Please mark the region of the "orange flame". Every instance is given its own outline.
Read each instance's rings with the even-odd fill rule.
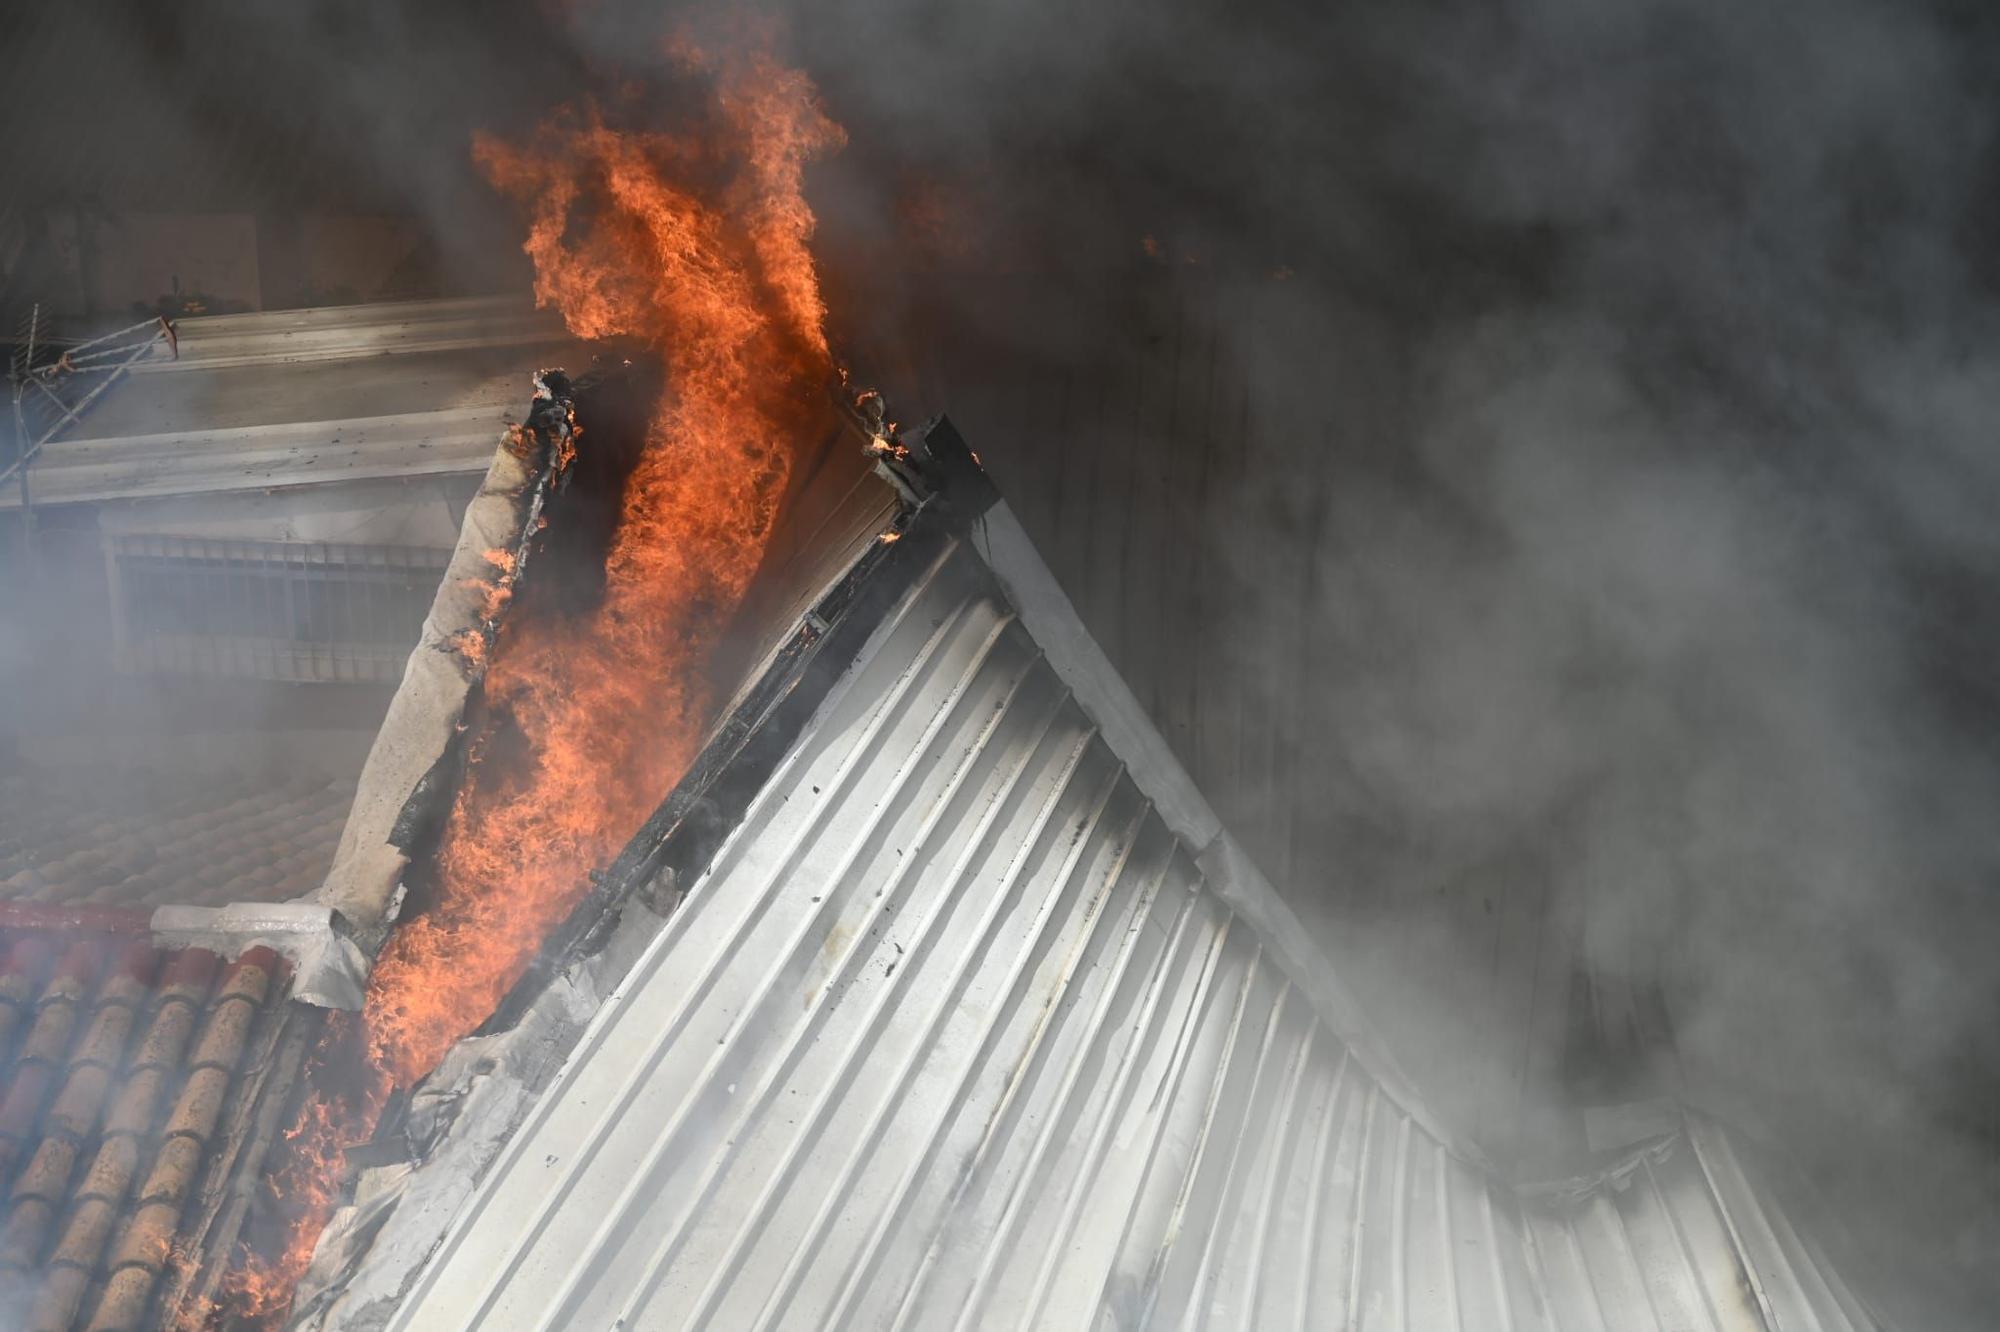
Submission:
[[[469,736],[468,769],[438,845],[435,896],[425,913],[400,925],[376,961],[360,1023],[367,1056],[379,1079],[356,1100],[310,1096],[293,1130],[292,1154],[276,1183],[302,1215],[281,1255],[238,1274],[234,1311],[266,1320],[283,1313],[332,1204],[346,1149],[368,1139],[390,1087],[414,1084],[494,1011],[543,943],[680,777],[700,746],[713,703],[703,670],[709,651],[742,599],[771,530],[804,420],[831,374],[822,303],[808,242],[814,223],[800,188],[806,159],[841,142],[804,75],[759,52],[711,57],[683,43],[672,48],[684,69],[713,87],[720,143],[614,130],[593,113],[560,115],[525,146],[479,138],[474,155],[497,188],[527,204],[538,302],[558,307],[577,336],[644,338],[663,359],[666,387],[624,495],[606,563],[603,601],[585,617],[511,618],[486,653],[485,699],[526,738],[528,758],[482,767],[482,735]],[[509,588],[511,555],[487,553]]]
[[[485,664],[487,645],[483,632],[476,628],[468,628],[451,635],[446,640],[446,647],[457,653],[461,659],[476,670],[482,670]]]
[[[402,1085],[429,1073],[451,1044],[489,1015],[546,936],[664,796],[698,748],[711,705],[701,678],[706,653],[741,600],[770,531],[802,423],[799,408],[830,375],[822,307],[807,241],[813,221],[799,192],[805,157],[838,142],[838,130],[817,111],[805,78],[762,55],[714,62],[682,48],[688,62],[715,79],[724,120],[736,133],[744,167],[719,206],[673,172],[690,152],[662,137],[620,134],[597,121],[550,129],[528,150],[482,139],[475,153],[498,185],[537,207],[528,248],[536,261],[538,297],[557,304],[579,336],[639,335],[661,349],[669,385],[630,483],[607,562],[605,599],[584,627],[526,622],[496,650],[486,681],[487,698],[516,721],[531,742],[535,772],[486,774],[474,766],[449,820],[439,853],[441,885],[435,909],[397,932],[377,962],[368,1012],[374,1054]],[[586,194],[602,209],[578,241],[574,214]]]
[[[501,548],[489,548],[481,553],[481,558],[500,572],[502,576],[510,577],[515,574],[517,567],[517,558],[514,553]]]

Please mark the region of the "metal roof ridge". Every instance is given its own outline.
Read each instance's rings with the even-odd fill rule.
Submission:
[[[1432,1111],[1356,995],[1250,855],[1230,833],[1086,627],[1007,503],[1002,499],[971,521],[968,541],[994,575],[1038,646],[1172,831],[1194,852],[1198,867],[1217,894],[1246,924],[1312,1001],[1316,1011],[1403,1113],[1464,1160],[1486,1167],[1487,1158],[1468,1138],[1449,1129]]]

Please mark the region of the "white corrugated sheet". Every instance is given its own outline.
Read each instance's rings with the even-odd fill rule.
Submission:
[[[41,453],[29,472],[34,502],[41,505],[252,490],[386,478],[483,473],[508,423],[521,416],[534,371],[548,364],[586,369],[589,357],[553,316],[516,297],[483,297],[190,318],[178,322],[179,358],[158,346]],[[19,504],[17,490],[0,487],[0,508]]]
[[[178,357],[153,357],[134,368],[134,374],[179,373],[246,365],[267,365],[501,346],[565,339],[560,319],[551,311],[538,311],[523,297],[507,295],[382,302],[187,318],[177,321]]]
[[[1295,982],[1297,940],[1278,950],[1223,900],[1084,710],[972,547],[959,544],[920,578],[613,997],[470,1202],[394,1323],[404,1329],[1180,1327],[1417,1329],[1842,1328],[1870,1325],[1707,1128],[1691,1128],[1566,1191],[1523,1199],[1445,1145],[1376,1081],[1334,1033],[1347,1025]]]

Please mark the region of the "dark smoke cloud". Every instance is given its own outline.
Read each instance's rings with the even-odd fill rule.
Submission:
[[[938,181],[971,238],[929,278],[924,317],[1016,342],[1021,363],[1090,352],[1118,334],[1066,290],[1116,287],[1120,253],[1142,233],[1214,270],[1224,312],[1232,284],[1263,292],[1256,320],[1218,316],[1259,418],[1313,424],[1219,511],[1209,558],[1237,561],[1249,600],[1223,617],[1248,672],[1293,637],[1297,606],[1269,571],[1316,557],[1314,616],[1336,663],[1310,728],[1336,755],[1310,774],[1345,837],[1338,865],[1402,901],[1473,874],[1502,892],[1538,892],[1543,878],[1590,897],[1587,959],[1602,972],[1660,953],[1695,1094],[1786,1143],[1870,1252],[1884,1305],[1911,1326],[1972,1326],[1993,1303],[2000,1002],[1995,662],[2000,640],[1995,264],[1995,23],[1982,9],[1850,1],[1762,6],[1691,2],[1299,7],[964,7],[950,17],[889,0],[836,14],[800,7],[793,36],[852,130],[858,153],[827,186],[837,205],[889,235],[923,181]],[[1299,492],[1320,447],[1335,452],[1324,514]],[[864,289],[893,292],[911,252],[896,245]],[[1274,299],[1261,275],[1280,265],[1295,276]]]

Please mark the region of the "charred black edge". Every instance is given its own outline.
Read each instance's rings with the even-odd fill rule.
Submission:
[[[679,783],[560,927],[480,1031],[503,1031],[514,1026],[564,965],[600,951],[620,921],[626,901],[667,872],[687,884],[703,871],[834,687],[858,658],[879,624],[919,577],[1000,498],[997,491],[951,424],[941,416],[927,425],[905,460],[882,462],[922,498],[902,514],[900,540],[873,543],[806,616],[738,706],[724,720]]]
[[[388,843],[413,859],[434,849],[445,815],[466,772],[464,731],[454,730],[440,756],[418,781],[398,812],[387,838]]]
[[[386,840],[414,861],[433,850],[448,807],[463,778],[465,767],[464,730],[455,730],[440,755],[412,789],[399,810]],[[518,501],[522,532],[520,555],[524,556],[536,517],[542,511],[556,481],[555,442],[559,434],[567,434],[568,414],[574,403],[567,380],[559,371],[538,373],[537,383],[555,382],[547,397],[537,395],[523,424],[535,446],[529,481]],[[490,639],[496,626],[488,623],[469,627]]]

